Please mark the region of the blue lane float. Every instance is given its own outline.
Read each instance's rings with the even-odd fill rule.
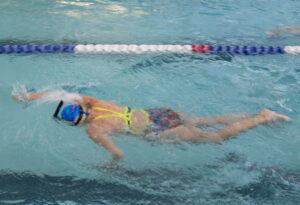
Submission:
[[[21,53],[73,53],[74,51],[74,45],[0,45],[0,54],[4,54]]]
[[[77,45],[0,45],[0,54],[15,54],[46,53],[134,53],[138,54],[143,53],[190,53],[213,54],[218,54],[255,55],[261,55],[290,54],[300,54],[300,46],[250,46],[228,45],[151,45],[119,44],[90,44],[86,45],[81,44]]]
[[[232,54],[247,55],[254,55],[279,54],[285,54],[286,52],[282,46],[210,46],[210,53],[217,54],[228,53]]]

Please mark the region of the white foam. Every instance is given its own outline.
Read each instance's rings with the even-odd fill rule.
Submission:
[[[22,96],[24,98],[27,94],[27,90],[25,86],[26,85],[16,84],[14,86],[13,84],[13,89],[11,94],[14,96]]]
[[[288,99],[280,99],[282,100],[278,100],[277,102],[281,108],[282,108],[288,111],[292,112],[294,110],[290,108],[286,105],[286,101],[287,103]]]
[[[67,103],[80,103],[82,101],[82,97],[77,93],[70,93],[63,90],[59,91],[56,91],[50,92],[45,95],[41,98],[39,100],[40,102],[44,102],[59,101],[61,100]]]

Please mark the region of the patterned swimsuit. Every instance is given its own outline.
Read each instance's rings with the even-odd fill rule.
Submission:
[[[174,128],[178,126],[183,125],[183,121],[180,117],[179,114],[172,110],[168,108],[159,108],[157,109],[149,109],[145,110],[149,113],[149,120],[154,123],[154,125],[151,129],[151,131],[163,131],[169,129]]]

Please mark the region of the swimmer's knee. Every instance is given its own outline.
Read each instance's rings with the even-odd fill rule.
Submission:
[[[198,136],[199,140],[205,142],[211,142],[218,143],[224,140],[222,138],[219,134],[220,133],[212,132],[203,132],[199,135],[201,136]]]
[[[217,143],[225,140],[223,139],[225,138],[221,137],[223,136],[218,133],[212,133],[210,137],[212,141]]]
[[[220,140],[224,141],[230,139],[228,138],[233,137],[237,135],[236,133],[232,133],[231,131],[227,130],[222,130],[217,133],[220,139]]]

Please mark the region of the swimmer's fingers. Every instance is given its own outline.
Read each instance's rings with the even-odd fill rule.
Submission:
[[[17,96],[13,96],[13,100],[17,102],[22,102],[23,101],[23,97],[20,95],[15,95]]]
[[[28,95],[25,93],[20,93],[22,94],[18,94],[13,97],[13,100],[17,102],[24,102],[28,101]]]

